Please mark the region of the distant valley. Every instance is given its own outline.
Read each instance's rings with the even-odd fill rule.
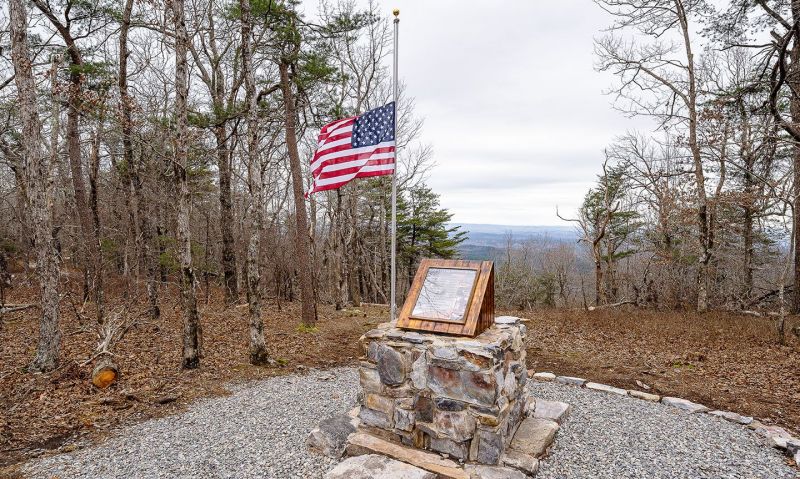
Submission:
[[[502,256],[507,244],[509,235],[515,245],[531,240],[540,241],[575,243],[578,239],[578,234],[573,226],[532,226],[452,223],[448,226],[458,226],[460,230],[467,232],[468,239],[458,247],[462,258],[476,260],[497,260]]]

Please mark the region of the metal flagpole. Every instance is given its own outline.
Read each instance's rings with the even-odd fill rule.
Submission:
[[[397,127],[398,105],[398,47],[399,9],[393,9],[394,21],[394,53],[393,76],[394,121],[395,151],[395,164],[394,171],[392,175],[392,191],[391,204],[392,212],[391,235],[391,268],[390,279],[391,283],[390,294],[390,299],[391,321],[396,321],[396,241],[397,219],[396,205],[397,187],[398,153],[398,134]]]

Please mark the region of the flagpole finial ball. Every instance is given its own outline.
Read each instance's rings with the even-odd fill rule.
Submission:
[[[398,17],[400,13],[400,10],[398,9],[393,9],[393,15],[396,17]]]

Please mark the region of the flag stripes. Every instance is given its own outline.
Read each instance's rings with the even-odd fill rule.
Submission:
[[[336,189],[356,178],[372,177],[392,174],[395,169],[394,106],[393,102],[360,115],[335,121],[326,125],[321,129],[318,139],[318,148],[311,161],[310,167],[313,178],[313,183],[306,196],[319,191]]]

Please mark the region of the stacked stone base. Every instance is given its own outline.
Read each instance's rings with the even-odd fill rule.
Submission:
[[[525,386],[527,380],[524,343],[526,328],[518,318],[500,317],[493,326],[475,338],[454,337],[400,330],[388,322],[362,336],[365,355],[359,371],[362,393],[360,414],[361,428],[379,437],[417,448],[446,454],[459,461],[491,465],[499,464],[525,414],[526,401]]]

